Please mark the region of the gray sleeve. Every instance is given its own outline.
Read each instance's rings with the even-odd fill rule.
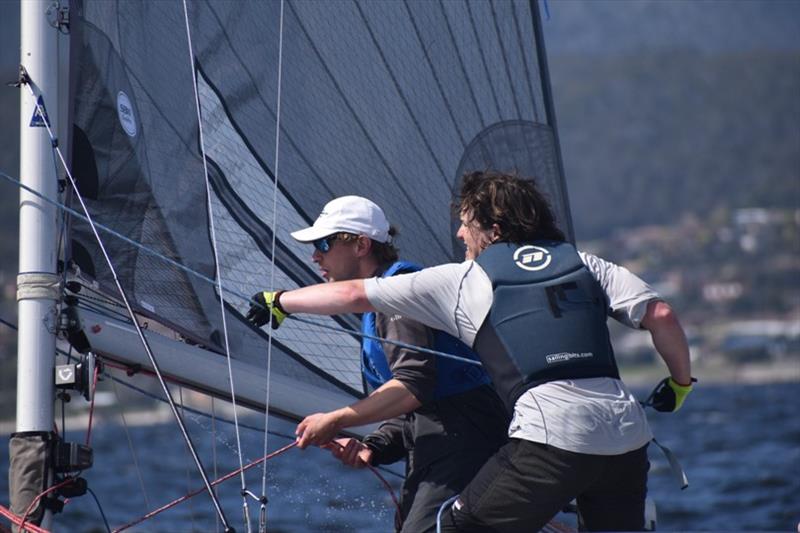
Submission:
[[[421,403],[426,403],[433,399],[436,382],[436,368],[435,359],[433,355],[396,345],[388,342],[382,343],[389,367],[395,379],[401,382],[416,398]],[[420,323],[398,314],[388,315],[381,313],[376,314],[376,327],[378,335],[383,338],[399,341],[414,346],[433,348],[433,334],[431,329]]]
[[[634,328],[639,328],[650,301],[661,299],[660,295],[644,281],[624,267],[602,259],[589,253],[579,252],[581,259],[601,285],[607,296],[610,315],[622,323]]]
[[[459,286],[464,274],[460,271],[461,264],[447,264],[422,270],[418,272],[393,276],[386,278],[371,278],[365,280],[365,289],[368,300],[378,311],[390,315],[398,314],[418,321],[432,328],[444,331],[453,335],[458,335],[458,326],[455,319],[455,312],[459,296]]]
[[[399,314],[420,322],[434,329],[443,331],[460,339],[468,345],[472,345],[476,334],[491,307],[493,296],[491,283],[486,274],[474,261],[466,261],[462,263],[452,263],[424,269],[415,273],[394,276],[387,278],[373,278],[365,280],[365,289],[368,300],[378,311],[388,314]]]

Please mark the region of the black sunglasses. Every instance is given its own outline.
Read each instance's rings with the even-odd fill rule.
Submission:
[[[311,242],[315,249],[321,253],[327,253],[331,248],[333,242],[338,238],[338,234],[334,234],[329,236],[318,239]]]

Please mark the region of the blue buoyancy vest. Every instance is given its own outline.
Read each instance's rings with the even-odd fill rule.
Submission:
[[[490,311],[478,332],[473,347],[479,354],[501,397],[511,409],[523,392],[539,384],[553,380],[598,377],[619,377],[607,326],[607,301],[602,287],[583,263],[573,245],[565,242],[538,241],[521,245],[499,243],[489,246],[476,260],[492,282],[493,300]]]
[[[448,357],[431,355],[436,361],[436,384],[434,394],[435,400],[461,393],[490,382],[488,374],[478,365],[459,361]],[[362,337],[362,371],[365,379],[373,389],[378,388],[393,377],[381,341]],[[447,333],[437,330],[432,330],[434,334],[434,344],[430,349],[478,361],[477,355],[465,344]],[[420,270],[418,266],[410,262],[396,261],[381,276],[387,277],[400,273],[408,273]],[[377,338],[376,313],[363,313],[362,322],[362,332]]]

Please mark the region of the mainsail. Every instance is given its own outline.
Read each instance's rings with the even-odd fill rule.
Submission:
[[[562,229],[572,235],[536,1],[523,0],[277,1],[108,2],[104,0],[76,0],[71,4],[70,166],[81,196],[96,223],[125,237],[102,233],[103,243],[135,311],[177,333],[181,343],[148,332],[155,356],[169,378],[208,394],[228,398],[233,390],[239,403],[295,419],[345,404],[365,394],[360,368],[357,317],[319,318],[316,325],[289,319],[272,337],[243,319],[252,293],[270,287],[288,289],[322,281],[310,261],[310,248],[291,239],[289,232],[310,224],[322,206],[335,196],[358,194],[376,201],[400,230],[398,242],[403,257],[426,266],[463,259],[463,250],[454,237],[455,220],[449,208],[465,171],[491,169],[532,176],[548,194]],[[81,302],[81,319],[93,352],[138,369],[149,366],[134,330],[105,306]],[[116,298],[116,286],[94,235],[82,219],[71,218],[63,253],[75,276],[109,297]],[[233,383],[227,383],[226,354],[232,359]],[[67,203],[78,212],[82,205],[73,193]]]
[[[321,281],[309,261],[310,250],[289,237],[289,231],[308,225],[327,201],[343,194],[358,194],[375,200],[400,228],[402,255],[427,266],[462,258],[454,239],[449,207],[460,176],[467,170],[494,168],[536,177],[549,193],[564,227],[569,230],[569,218],[553,129],[547,109],[530,2],[503,2],[286,2],[283,29],[279,28],[281,2],[193,2],[187,5],[195,60],[189,60],[183,8],[177,3],[97,2],[83,1],[72,33],[77,42],[72,162],[76,180],[97,221],[213,280],[218,270],[226,296],[230,348],[233,359],[263,369],[268,337],[241,320],[248,302],[240,297],[270,286],[291,288]],[[224,352],[218,292],[214,285],[116,239],[107,239],[111,254],[139,312],[155,316],[209,350]],[[355,395],[362,393],[356,336],[291,322],[275,334],[271,368],[276,381],[282,376]],[[85,224],[74,223],[71,244],[72,259],[112,292],[109,273]],[[208,163],[219,264],[214,265],[204,182],[203,155]],[[204,142],[201,147],[191,68],[196,68]],[[274,282],[270,278],[273,231],[276,237]],[[353,321],[329,321],[329,326],[345,327]]]

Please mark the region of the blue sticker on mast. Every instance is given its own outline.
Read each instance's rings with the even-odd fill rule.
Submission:
[[[35,108],[29,126],[32,127],[41,127],[50,126],[49,117],[48,117],[43,98],[40,94],[37,99],[37,104]]]

